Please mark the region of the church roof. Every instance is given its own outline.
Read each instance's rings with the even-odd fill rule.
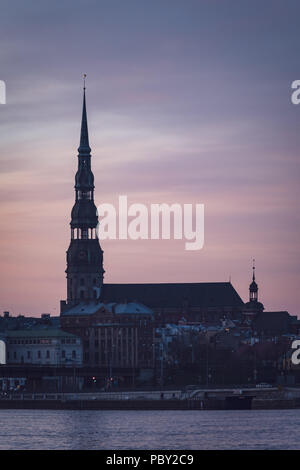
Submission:
[[[88,302],[81,302],[67,310],[63,314],[63,316],[74,315],[92,315],[98,312],[102,307],[112,313],[119,314],[129,314],[127,315],[140,314],[153,315],[153,311],[146,306],[140,303],[135,302],[117,303],[113,302],[107,303],[90,301]]]
[[[102,307],[105,307],[105,304],[101,302],[96,302],[90,301],[88,302],[81,302],[75,305],[63,312],[63,316],[70,315],[92,315],[99,311]]]
[[[108,307],[110,311],[114,311],[114,313],[119,314],[142,314],[153,315],[153,311],[151,309],[144,305],[140,303],[134,302],[127,302],[125,303],[110,303],[106,306]]]
[[[101,297],[104,302],[124,302],[125,300],[139,302],[151,308],[164,308],[181,307],[187,300],[189,306],[205,308],[214,307],[232,307],[241,308],[244,304],[242,300],[230,282],[217,282],[213,283],[168,283],[134,284],[103,284]]]

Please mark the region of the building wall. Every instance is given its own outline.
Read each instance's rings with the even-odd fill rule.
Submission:
[[[84,365],[104,367],[116,367],[120,368],[139,367],[153,367],[154,363],[154,321],[147,316],[143,318],[139,315],[137,318],[133,315],[114,315],[109,318],[109,324],[106,317],[98,314],[90,316],[61,317],[61,325],[64,330],[81,337],[83,346],[83,361]]]
[[[57,338],[33,337],[18,337],[17,332],[15,337],[6,338],[6,360],[7,364],[24,364],[57,365],[64,365],[69,366],[82,364],[82,347],[80,338],[65,338],[61,337]]]
[[[203,309],[200,307],[185,307],[187,308],[180,307],[176,308],[175,307],[171,308],[153,308],[155,315],[157,326],[162,326],[166,324],[178,323],[183,317],[190,322],[194,322],[211,323],[220,321],[225,315],[232,319],[237,319],[241,318],[242,313],[242,309],[238,308],[222,307],[224,308],[211,308]]]

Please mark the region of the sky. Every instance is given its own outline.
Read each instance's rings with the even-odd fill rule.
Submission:
[[[2,0],[0,20],[0,79],[6,82],[7,103],[0,108],[0,311],[7,310],[13,314],[38,315],[42,313],[59,314],[59,301],[66,298],[66,253],[70,237],[70,214],[74,199],[74,178],[77,164],[82,100],[82,74],[87,73],[87,106],[96,204],[107,202],[116,203],[119,195],[127,195],[129,203],[200,203],[205,205],[205,242],[202,251],[186,251],[181,240],[105,240],[101,242],[104,254],[105,282],[231,282],[243,299],[247,302],[252,262],[255,257],[259,297],[267,310],[286,310],[295,315],[299,314],[300,289],[299,245],[300,107],[291,103],[291,83],[300,78],[299,55],[299,25],[300,3],[295,0],[81,0],[26,1]]]

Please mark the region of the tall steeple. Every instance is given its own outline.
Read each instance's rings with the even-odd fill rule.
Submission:
[[[96,229],[98,222],[97,210],[94,201],[94,176],[91,169],[91,149],[89,145],[88,128],[86,107],[85,84],[84,82],[82,115],[80,139],[80,145],[78,149],[78,168],[75,177],[75,202],[71,214],[71,239],[67,254],[67,303],[72,305],[84,301],[91,301],[99,299],[103,281],[104,270],[103,267],[103,253],[97,235]]]

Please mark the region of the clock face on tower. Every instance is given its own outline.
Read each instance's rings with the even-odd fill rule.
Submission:
[[[87,258],[87,252],[84,250],[80,250],[78,253],[78,259],[81,260],[86,260]]]

